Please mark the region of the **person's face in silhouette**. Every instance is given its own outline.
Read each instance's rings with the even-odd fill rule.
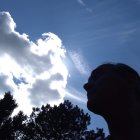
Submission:
[[[93,112],[99,114],[103,114],[111,111],[115,109],[118,109],[120,105],[124,104],[124,100],[126,99],[126,94],[125,96],[126,90],[126,86],[127,86],[125,82],[113,69],[107,67],[100,68],[95,69],[90,76],[87,83],[84,86],[84,88],[87,92],[87,100],[88,98],[87,105],[88,109]]]

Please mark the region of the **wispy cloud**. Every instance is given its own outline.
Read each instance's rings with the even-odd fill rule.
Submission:
[[[137,26],[136,28],[132,28],[122,31],[119,33],[119,37],[122,42],[126,42],[130,40],[131,38],[132,40],[132,37],[138,29]]]
[[[87,6],[84,1],[85,0],[77,0],[78,3],[85,8],[88,12],[92,12],[92,9],[88,7]]]
[[[80,91],[70,86],[69,86],[67,90],[67,91],[66,95],[70,98],[75,99],[75,100],[80,102],[86,104],[87,100],[87,97],[85,93],[84,94],[84,90],[83,93]]]
[[[77,2],[83,6],[87,6],[86,5],[83,1],[84,0],[77,0]]]
[[[70,51],[68,52],[76,68],[80,73],[80,74],[84,75],[88,75],[90,70],[89,69],[88,63],[86,61],[84,57],[81,52],[82,51]]]

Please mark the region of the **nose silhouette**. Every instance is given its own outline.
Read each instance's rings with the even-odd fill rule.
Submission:
[[[83,88],[87,91],[89,90],[94,86],[88,83],[85,83],[83,86]]]
[[[84,89],[87,90],[87,84],[86,82],[83,86]]]

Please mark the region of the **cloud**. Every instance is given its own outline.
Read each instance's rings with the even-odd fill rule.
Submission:
[[[119,38],[121,42],[125,42],[129,41],[133,39],[133,37],[139,29],[138,27],[130,27],[126,29],[125,29],[118,33],[118,37],[119,35],[118,39]]]
[[[28,35],[24,33],[22,34],[16,31],[16,24],[11,16],[9,12],[0,12],[0,83],[1,81],[0,92],[2,93],[8,90],[12,91],[19,105],[20,109],[24,110],[27,114],[29,108],[33,105],[39,105],[49,103],[57,103],[64,100],[63,99],[65,95],[65,90],[67,83],[68,74],[68,70],[66,66],[63,62],[66,56],[66,51],[63,45],[61,40],[58,36],[51,32],[47,33],[43,33],[41,38],[34,42],[29,39]]]
[[[6,92],[13,90],[12,89],[11,87],[6,84],[8,77],[6,75],[0,74],[0,94]]]
[[[76,68],[80,73],[80,74],[84,75],[88,75],[90,70],[89,71],[89,67],[84,57],[80,51],[70,51],[68,52]]]
[[[41,80],[36,80],[36,81],[33,85],[33,89],[32,87],[29,91],[33,94],[30,94],[30,98],[32,99],[32,103],[38,106],[41,104],[48,103],[49,103],[55,99],[56,100],[61,98],[61,96],[58,90],[56,89],[51,89],[50,86],[50,80],[43,80],[39,79]]]
[[[85,7],[85,8],[88,12],[92,12],[92,9],[86,6],[85,2],[82,0],[77,0],[77,1],[81,6]]]
[[[86,6],[84,2],[82,1],[84,0],[77,0],[77,2],[83,6]]]
[[[80,102],[80,106],[81,104],[81,103],[85,105],[87,103],[87,98],[85,93],[84,95],[84,91],[82,92],[81,92],[78,90],[70,86],[69,86],[67,90],[66,97],[71,98],[77,102]],[[86,107],[87,106],[85,106],[85,107]]]

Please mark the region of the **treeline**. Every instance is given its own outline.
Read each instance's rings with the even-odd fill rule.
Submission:
[[[88,130],[87,127],[90,123],[90,117],[88,113],[83,113],[85,112],[76,105],[75,107],[71,102],[67,100],[62,103],[58,106],[56,106],[52,107],[48,104],[44,106],[43,104],[41,108],[33,108],[31,113],[30,116],[26,116],[21,110],[16,116],[11,116],[14,109],[18,106],[15,100],[9,91],[7,94],[6,92],[4,96],[0,101],[0,140],[95,140],[98,138],[104,139],[105,135],[104,134],[103,129],[97,129],[96,131],[92,130]]]

